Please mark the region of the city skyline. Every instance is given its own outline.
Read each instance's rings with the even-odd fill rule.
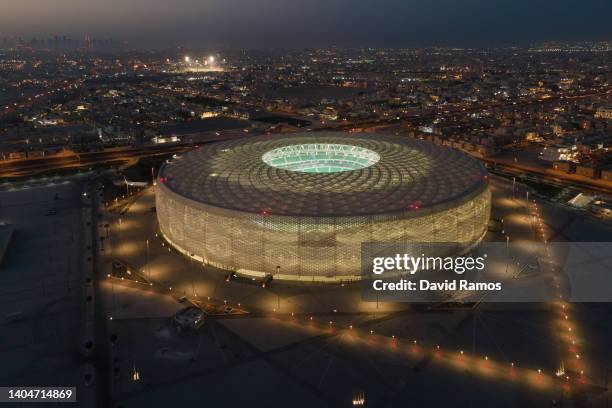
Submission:
[[[79,39],[87,37],[124,39],[131,47],[156,48],[180,45],[210,47],[245,48],[289,48],[339,46],[405,47],[438,45],[443,46],[482,47],[516,45],[547,41],[603,41],[612,39],[612,28],[606,21],[612,10],[612,3],[595,0],[578,3],[565,0],[552,5],[548,2],[506,1],[490,2],[479,0],[458,3],[449,0],[425,1],[388,1],[381,7],[370,2],[338,0],[324,4],[319,0],[313,2],[268,0],[253,2],[235,0],[231,2],[183,0],[172,2],[157,0],[110,1],[103,4],[90,1],[57,0],[43,4],[34,0],[9,0],[3,5],[0,17],[0,37],[13,37],[27,39],[63,35]]]

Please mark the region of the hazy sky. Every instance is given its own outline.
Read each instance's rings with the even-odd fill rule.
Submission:
[[[418,45],[504,45],[546,40],[584,40],[593,39],[612,40],[612,0],[0,0],[0,36],[44,37],[57,34],[81,38],[86,34],[128,40],[132,45],[163,46],[183,44],[222,47],[255,48],[339,45],[405,46]]]

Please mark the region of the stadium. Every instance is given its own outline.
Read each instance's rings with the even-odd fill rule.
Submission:
[[[491,201],[486,170],[478,161],[459,151],[418,140],[383,134],[359,133],[316,132],[285,135],[261,136],[204,145],[167,161],[159,171],[156,193],[156,208],[160,231],[164,239],[177,250],[203,263],[254,278],[270,277],[275,280],[336,283],[360,280],[361,242],[425,243],[452,242],[469,247],[479,242],[487,230]]]

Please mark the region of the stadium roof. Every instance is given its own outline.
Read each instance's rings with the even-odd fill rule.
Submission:
[[[252,137],[202,146],[171,160],[160,170],[159,181],[179,195],[211,206],[270,215],[334,216],[369,215],[443,209],[465,202],[483,191],[487,184],[486,170],[477,160],[457,150],[414,139],[383,134],[324,132]]]

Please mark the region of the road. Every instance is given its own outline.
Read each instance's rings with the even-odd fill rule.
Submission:
[[[502,174],[520,177],[525,177],[534,176],[538,181],[542,181],[561,187],[573,187],[579,190],[592,192],[594,193],[612,195],[612,183],[573,174],[570,174],[539,167],[522,164],[509,163],[491,158],[480,158],[481,161],[493,167],[493,171]]]
[[[0,162],[0,177],[24,177],[55,170],[90,167],[94,165],[115,162],[123,162],[131,159],[184,152],[190,146],[180,145],[170,145],[168,146],[156,146],[97,152],[91,152],[76,154],[68,156],[54,156],[45,158],[24,160],[8,161]]]
[[[8,178],[27,177],[56,170],[83,168],[87,168],[94,165],[125,162],[140,158],[177,153],[181,153],[191,148],[193,143],[167,144],[125,148],[95,152],[75,153],[71,155],[57,156],[19,160],[10,160],[0,161],[0,178]],[[205,143],[215,141],[221,141],[244,137],[242,133],[216,135],[215,133],[198,138],[195,143]]]

